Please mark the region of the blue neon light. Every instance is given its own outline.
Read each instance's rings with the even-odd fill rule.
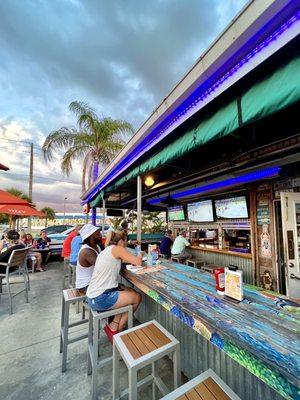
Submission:
[[[115,167],[90,194],[83,202],[87,202],[94,198],[98,193],[102,189],[111,181],[117,177],[122,171],[128,167],[155,144],[160,140],[167,136],[169,128],[176,123],[192,109],[199,105],[198,103],[202,102],[224,83],[227,79],[233,75],[245,64],[259,53],[272,42],[277,39],[280,35],[292,26],[296,21],[300,19],[300,11],[298,11],[263,41],[251,51],[230,69],[212,84],[210,86],[208,81],[201,85],[178,107],[159,125],[146,137],[138,144],[136,148]]]
[[[272,177],[278,175],[282,167],[272,167],[269,168],[246,174],[240,176],[202,186],[193,188],[180,192],[172,194],[171,197],[176,200],[183,197],[190,196],[218,189],[223,188],[229,187],[235,185],[248,183]],[[150,204],[157,204],[166,199],[166,197],[159,197],[161,198],[151,199],[147,202]]]

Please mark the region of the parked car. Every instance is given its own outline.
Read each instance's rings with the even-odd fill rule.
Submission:
[[[50,248],[52,254],[61,254],[62,249],[63,245],[63,241],[65,240],[69,233],[71,233],[75,226],[71,226],[71,227],[60,233],[51,233],[47,236],[51,239],[51,243]],[[104,232],[103,236],[106,236],[107,232],[111,229],[109,225],[105,225],[104,228]],[[102,231],[102,226],[99,226],[100,231]]]
[[[74,227],[74,225],[52,225],[54,226],[49,226],[41,230],[45,230],[49,236],[50,233],[51,234],[62,233],[67,230]]]

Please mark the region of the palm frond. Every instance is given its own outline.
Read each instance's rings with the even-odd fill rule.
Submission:
[[[44,157],[46,161],[51,161],[53,158],[53,154],[55,151],[63,149],[74,145],[74,141],[78,133],[75,127],[63,127],[58,130],[51,132],[47,137],[42,147]]]
[[[62,159],[61,166],[61,168],[62,172],[68,176],[72,170],[72,162],[76,159],[81,158],[85,156],[86,152],[89,148],[89,146],[83,144],[81,145],[73,146],[67,150]]]
[[[74,101],[70,103],[69,107],[70,111],[74,112],[74,113],[78,118],[78,124],[80,120],[80,118],[83,115],[88,115],[95,119],[98,119],[98,117],[94,109],[91,107],[86,103],[82,101]]]
[[[92,150],[91,150],[87,152],[83,161],[82,181],[82,192],[84,193],[87,189],[86,182],[86,178],[89,177],[89,173],[92,157]],[[89,180],[88,182],[88,186],[90,186]]]

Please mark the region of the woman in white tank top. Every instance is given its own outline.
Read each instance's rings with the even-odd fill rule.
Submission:
[[[79,232],[83,242],[83,244],[78,254],[76,269],[76,288],[86,291],[91,279],[95,265],[96,259],[101,250],[102,241],[102,237],[99,228],[94,226],[90,224],[85,224]]]
[[[110,309],[120,308],[129,305],[133,305],[133,312],[137,309],[141,301],[141,295],[132,289],[125,287],[120,288],[118,285],[118,278],[121,266],[121,262],[137,265],[141,265],[142,261],[142,257],[133,255],[124,248],[125,242],[125,233],[116,231],[118,232],[112,232],[110,245],[99,254],[97,258],[94,270],[87,292],[88,303],[93,310],[98,311],[104,311]],[[114,317],[113,321],[109,324],[103,329],[112,343],[113,335],[124,329],[126,325],[128,317],[128,312]]]

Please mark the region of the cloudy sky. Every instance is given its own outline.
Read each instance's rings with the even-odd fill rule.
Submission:
[[[61,127],[75,125],[75,119],[68,109],[69,103],[74,100],[83,100],[96,109],[99,115],[128,120],[137,129],[172,88],[190,68],[199,56],[245,4],[245,0],[52,0],[0,0],[0,162],[11,167],[9,172],[0,172],[0,188],[16,187],[28,193],[29,155],[29,146],[21,141],[34,142],[34,176],[33,199],[38,207],[51,206],[57,211],[62,211],[63,198],[67,197],[68,211],[80,210],[79,201],[81,190],[81,162],[74,164],[74,171],[68,178],[60,173],[60,153],[50,165],[43,161],[41,147],[47,134]]]

